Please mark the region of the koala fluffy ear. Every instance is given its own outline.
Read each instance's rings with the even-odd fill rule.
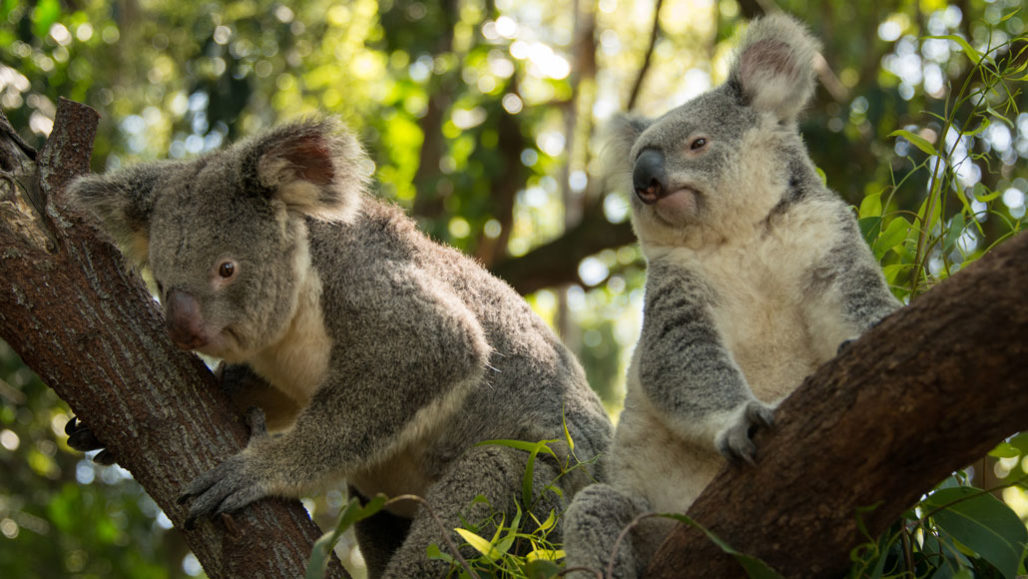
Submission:
[[[753,22],[747,30],[731,73],[731,79],[738,87],[744,100],[755,109],[776,114],[783,121],[793,121],[812,96],[815,88],[814,61],[820,45],[802,25],[792,18],[783,14],[775,14]]]
[[[633,161],[629,157],[632,147],[640,135],[652,124],[654,120],[633,115],[615,115],[608,123],[604,130],[606,143],[603,153],[606,167],[622,167],[629,171]]]
[[[290,210],[326,221],[350,221],[357,213],[362,193],[370,176],[371,162],[355,137],[330,118],[283,125],[257,137],[244,161],[255,174],[258,182]]]
[[[156,185],[167,170],[166,163],[155,162],[136,165],[105,174],[82,176],[70,183],[65,193],[68,204],[74,208],[96,216],[100,221],[103,229],[122,245],[127,255],[136,262],[145,263],[148,257],[149,241],[149,224],[154,202]]]

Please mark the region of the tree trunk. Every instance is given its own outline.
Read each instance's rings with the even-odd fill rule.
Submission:
[[[17,139],[5,116],[0,113],[0,248],[0,335],[70,406],[179,527],[184,520],[187,508],[174,502],[184,485],[245,445],[248,432],[198,357],[175,348],[165,334],[162,314],[137,273],[128,271],[119,250],[96,235],[80,216],[63,210],[62,189],[73,177],[88,170],[98,116],[91,108],[61,99],[51,135],[38,156]],[[321,534],[298,501],[264,500],[234,515],[199,523],[194,531],[183,531],[186,541],[210,577],[303,577],[313,542]],[[335,578],[346,574],[336,560],[328,573]],[[27,199],[20,199],[16,182]]]
[[[727,466],[694,504],[688,514],[738,551],[758,557],[788,577],[838,577],[849,567],[849,550],[868,539],[857,528],[861,519],[872,537],[879,535],[922,495],[952,472],[980,458],[1007,436],[1028,428],[1028,311],[1023,301],[1028,281],[1028,235],[1020,234],[888,318],[815,373],[776,411],[777,426],[756,436],[759,454],[756,467]],[[679,525],[652,560],[647,577],[730,577],[743,575],[742,568],[694,528]]]

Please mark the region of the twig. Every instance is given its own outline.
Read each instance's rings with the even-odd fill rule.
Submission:
[[[653,21],[648,46],[644,54],[644,58],[633,84],[631,90],[625,109],[629,111],[633,110],[637,102],[638,98],[644,78],[650,66],[656,42],[660,33],[660,12],[663,4],[663,0],[656,0],[653,16]]]

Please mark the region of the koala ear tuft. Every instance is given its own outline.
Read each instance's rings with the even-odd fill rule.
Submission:
[[[775,14],[753,22],[744,37],[731,73],[731,80],[736,83],[745,101],[755,109],[776,114],[781,120],[793,122],[812,96],[815,88],[814,63],[820,45],[798,21],[784,14]]]
[[[149,226],[157,185],[161,178],[170,167],[168,162],[154,162],[135,165],[106,174],[82,176],[71,182],[63,194],[71,208],[90,214],[99,219],[102,229],[122,245],[129,258],[139,263],[147,262],[149,247]]]
[[[258,182],[272,191],[272,197],[282,202],[289,210],[327,221],[350,221],[357,213],[362,193],[370,176],[372,163],[362,149],[355,136],[341,128],[333,119],[294,122],[270,131],[256,138],[254,166]]]
[[[640,135],[652,124],[654,120],[634,115],[619,114],[614,116],[608,123],[604,129],[606,144],[603,151],[605,166],[629,171],[633,163],[629,157],[632,147]]]

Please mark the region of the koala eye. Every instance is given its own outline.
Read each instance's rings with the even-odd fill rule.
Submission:
[[[237,268],[235,262],[230,260],[226,260],[219,265],[218,270],[218,274],[221,278],[228,279],[234,276]]]
[[[706,138],[702,137],[698,137],[691,142],[689,146],[690,150],[698,150],[706,146],[708,142]]]

